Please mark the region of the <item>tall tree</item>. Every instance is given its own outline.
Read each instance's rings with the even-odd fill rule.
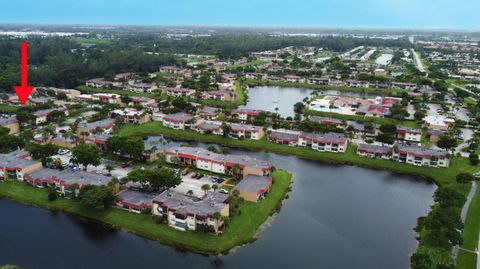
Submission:
[[[72,157],[71,161],[76,164],[80,164],[83,165],[85,171],[86,170],[88,165],[92,165],[97,166],[100,164],[101,160],[100,154],[98,150],[95,145],[82,143],[72,149]]]

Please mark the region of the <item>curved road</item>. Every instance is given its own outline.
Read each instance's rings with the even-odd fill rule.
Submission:
[[[477,187],[477,182],[473,180],[472,185],[469,194],[461,212],[461,219],[464,224],[465,222],[469,207],[476,193]],[[456,261],[458,254],[459,250],[460,250],[476,254],[477,256],[477,269],[480,269],[480,264],[479,253],[473,250],[466,249],[459,247],[461,246],[455,245],[452,250],[453,257]],[[480,249],[480,237],[479,240],[479,244],[477,248],[478,251]]]

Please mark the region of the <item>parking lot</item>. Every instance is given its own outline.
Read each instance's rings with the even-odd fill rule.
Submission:
[[[186,194],[189,190],[193,190],[193,196],[198,197],[200,198],[204,196],[204,192],[201,188],[202,185],[207,184],[211,186],[216,183],[219,187],[223,184],[217,184],[219,183],[212,182],[212,177],[207,175],[204,175],[204,177],[200,179],[193,178],[191,177],[193,173],[189,173],[183,176],[182,177],[182,183],[173,189],[177,192],[182,194]]]
[[[106,166],[109,165],[115,168],[111,172],[112,176],[119,179],[126,177],[128,173],[129,172],[133,169],[131,166],[124,168],[122,167],[120,163],[108,160],[102,159],[100,165],[96,166],[91,166],[91,165],[87,167],[87,171],[92,172],[94,172],[100,174],[107,174]],[[64,154],[62,155],[56,155],[52,156],[52,159],[60,159],[63,165],[65,166],[70,164],[71,154]]]

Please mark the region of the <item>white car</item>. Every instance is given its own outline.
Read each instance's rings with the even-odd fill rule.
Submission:
[[[222,189],[219,190],[219,192],[224,194],[228,194],[230,192],[227,190],[222,188]]]

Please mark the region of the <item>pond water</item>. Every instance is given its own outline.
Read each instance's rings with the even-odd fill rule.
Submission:
[[[246,105],[240,106],[244,108],[259,109],[272,112],[276,112],[274,108],[278,108],[278,113],[284,117],[292,117],[295,115],[294,110],[294,104],[298,102],[302,102],[303,99],[312,97],[311,93],[315,91],[315,89],[286,87],[270,86],[262,86],[258,87],[249,88],[248,93],[249,99]],[[374,97],[376,95],[359,92],[331,90],[317,90],[320,95],[344,95],[358,97]]]
[[[112,229],[101,224],[64,214],[27,206],[0,199],[0,211],[2,215],[0,234],[0,264],[17,264],[27,268],[179,268],[191,267],[200,268],[366,268],[380,268],[403,269],[409,267],[409,257],[417,245],[413,229],[419,216],[425,215],[433,202],[432,197],[435,188],[433,184],[410,177],[384,171],[377,171],[350,166],[325,164],[271,153],[232,150],[232,154],[246,154],[272,162],[275,166],[287,169],[294,174],[293,189],[281,210],[266,226],[256,242],[236,249],[228,255],[219,257],[205,256],[187,252],[182,252],[156,242],[144,239],[120,230]],[[205,147],[206,144],[193,144]]]

